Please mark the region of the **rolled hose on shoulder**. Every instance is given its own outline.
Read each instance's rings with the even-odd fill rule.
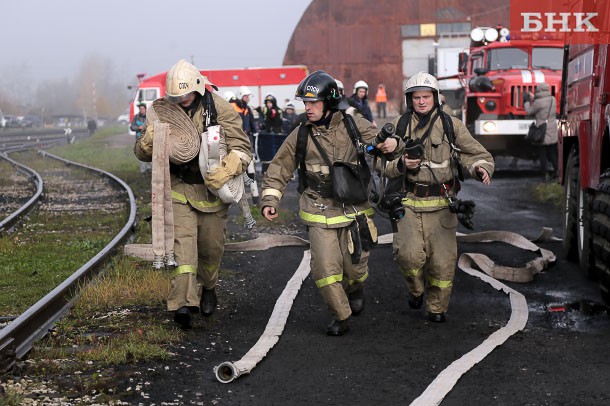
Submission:
[[[159,99],[154,101],[147,113],[149,121],[153,123],[157,120],[169,124],[170,132],[168,140],[168,156],[171,163],[178,164],[184,164],[191,161],[198,156],[201,144],[199,133],[190,117],[177,105],[169,103],[162,99]]]

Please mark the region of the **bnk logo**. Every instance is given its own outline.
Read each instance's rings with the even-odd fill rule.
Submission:
[[[316,95],[319,91],[319,88],[315,86],[308,85],[307,87],[306,85],[306,91],[310,91],[315,93]]]
[[[562,41],[569,44],[584,43],[610,43],[610,1],[584,0],[573,2],[562,0],[510,0],[510,15],[511,21],[510,30],[512,39],[521,38],[525,39],[542,40],[546,39]]]

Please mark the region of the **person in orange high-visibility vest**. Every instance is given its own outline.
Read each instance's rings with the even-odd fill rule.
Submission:
[[[375,99],[377,107],[377,117],[380,118],[386,118],[386,114],[387,96],[384,84],[379,84],[376,94],[376,98]]]

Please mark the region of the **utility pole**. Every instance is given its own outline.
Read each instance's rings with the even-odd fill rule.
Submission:
[[[96,121],[97,122],[98,117],[97,113],[96,102],[96,83],[94,80],[92,83],[92,95],[93,113],[93,117]]]

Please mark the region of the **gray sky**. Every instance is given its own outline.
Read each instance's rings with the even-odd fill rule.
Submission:
[[[85,56],[94,55],[110,59],[114,64],[118,73],[134,80],[137,72],[151,75],[165,71],[181,58],[192,60],[200,68],[224,68],[281,65],[286,48],[294,29],[311,0],[179,0],[3,0],[1,7],[0,39],[2,37],[2,51],[0,55],[0,72],[24,71],[36,83],[43,80],[68,78],[77,72]]]

